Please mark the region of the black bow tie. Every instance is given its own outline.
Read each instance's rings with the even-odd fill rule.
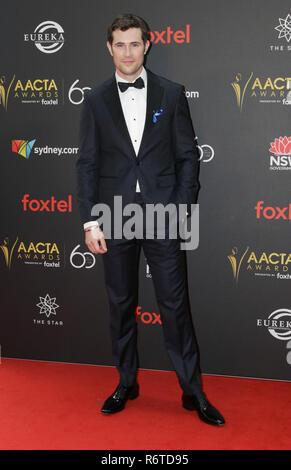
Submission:
[[[136,79],[135,82],[131,83],[132,82],[118,82],[118,86],[119,86],[121,92],[123,92],[127,90],[128,88],[132,86],[136,88],[141,89],[145,86],[144,84],[144,80],[140,77]]]

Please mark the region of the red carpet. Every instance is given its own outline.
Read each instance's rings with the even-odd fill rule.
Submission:
[[[143,370],[139,371],[140,395],[137,399],[127,402],[126,407],[122,412],[109,416],[102,415],[99,410],[105,399],[117,386],[118,376],[115,368],[98,366],[31,361],[2,358],[0,388],[1,392],[0,409],[1,416],[0,437],[0,449],[102,449],[109,450],[150,449],[154,450],[217,449],[235,450],[242,449],[291,449],[291,383],[285,382],[245,379],[211,376],[203,376],[204,389],[210,401],[219,409],[226,419],[226,426],[220,427],[210,426],[200,421],[196,412],[185,411],[181,405],[181,393],[175,373]]]

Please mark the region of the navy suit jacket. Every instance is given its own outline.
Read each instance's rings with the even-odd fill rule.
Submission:
[[[145,126],[138,154],[136,155],[127,127],[119,97],[115,75],[100,85],[85,94],[81,115],[79,155],[77,160],[78,202],[83,223],[98,219],[91,215],[91,208],[98,203],[107,203],[112,209],[115,195],[122,195],[123,205],[134,202],[137,178],[140,186],[141,195],[146,203],[164,203],[187,204],[187,212],[191,212],[190,205],[196,203],[199,186],[198,178],[199,156],[187,100],[183,86],[157,75],[147,69],[147,105]],[[157,118],[157,122],[153,121],[154,112],[164,110]]]

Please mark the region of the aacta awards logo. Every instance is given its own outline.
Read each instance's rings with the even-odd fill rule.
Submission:
[[[231,254],[227,256],[232,268],[233,276],[236,282],[238,282],[238,281],[240,270],[243,260],[247,253],[249,249],[249,247],[241,254],[238,253],[238,248],[235,246],[232,250]]]
[[[54,21],[44,21],[36,27],[33,33],[24,33],[24,42],[32,42],[39,51],[43,53],[50,54],[57,52],[63,47],[64,43],[64,31],[62,27]]]
[[[231,84],[235,93],[236,97],[237,105],[241,111],[243,106],[245,95],[246,90],[251,79],[253,75],[253,71],[244,83],[242,81],[242,75],[241,73],[237,73],[234,80]]]
[[[248,246],[245,250],[240,250],[235,246],[227,257],[231,265],[233,277],[236,283],[238,283],[241,271],[246,272],[262,279],[272,278],[278,280],[290,280],[291,278],[289,271],[291,264],[291,252],[282,252],[274,251],[268,252],[264,251],[252,250]]]
[[[10,237],[5,237],[1,245],[0,246],[2,252],[4,256],[6,266],[10,271],[11,267],[12,259],[14,250],[16,245],[18,241],[18,236],[12,243],[9,238]]]
[[[0,78],[0,104],[2,108],[6,111],[7,111],[8,105],[8,100],[11,88],[15,79],[15,75],[13,75],[12,79],[8,80],[6,76],[2,75]]]
[[[241,73],[236,73],[235,77],[231,84],[235,94],[237,106],[241,112],[246,103],[246,97],[248,102],[251,100],[261,103],[268,103],[266,104],[274,103],[286,105],[291,103],[291,77],[280,76],[270,77],[254,77],[254,73],[252,72],[244,77]]]
[[[291,348],[291,310],[284,308],[275,311],[270,314],[267,319],[257,319],[257,327],[261,327],[266,328],[271,335],[275,338],[282,341],[288,341],[287,345],[287,349],[290,350]],[[289,351],[286,358],[287,363],[291,365],[291,352]]]
[[[63,258],[63,255],[58,243],[54,242],[32,241],[27,242],[25,241],[20,241],[18,236],[14,239],[9,239],[9,237],[5,237],[3,241],[0,245],[1,250],[3,254],[5,264],[8,270],[11,270],[14,260],[27,265],[40,266],[47,268],[57,268],[61,267],[61,262]]]
[[[20,100],[22,104],[29,104],[54,105],[58,105],[59,91],[60,86],[56,82],[55,78],[37,78],[35,79],[30,79],[23,81],[18,79],[15,85],[13,97]]]
[[[16,79],[15,75],[9,78],[5,75],[1,75],[0,78],[0,103],[2,108],[6,111],[8,110],[8,103],[12,101],[24,104],[39,104],[43,106],[54,106],[59,104],[60,90],[63,89],[64,85],[63,79],[58,81],[56,78],[41,78],[39,77],[31,79]]]
[[[270,145],[269,151],[271,152],[270,159],[270,170],[291,170],[291,137],[284,136],[286,137],[280,137],[275,139]]]

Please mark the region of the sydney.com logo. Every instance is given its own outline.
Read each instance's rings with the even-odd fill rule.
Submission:
[[[35,146],[36,139],[28,141],[29,140],[12,140],[12,152],[13,152],[23,157],[28,160],[31,154],[41,157],[47,156],[58,157],[64,157],[72,155],[78,155],[78,147],[66,147],[48,146],[48,145],[40,147],[41,146]]]

